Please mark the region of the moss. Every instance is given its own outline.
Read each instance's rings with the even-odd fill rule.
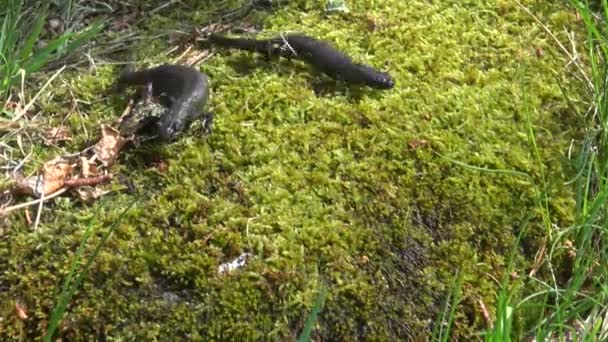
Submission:
[[[524,226],[528,231],[516,264],[524,272],[545,235],[535,191],[527,180],[510,175],[482,173],[461,168],[437,154],[480,167],[510,169],[530,174],[538,187],[547,178],[550,220],[561,227],[572,223],[572,192],[561,185],[570,172],[562,157],[582,127],[562,96],[555,77],[575,99],[583,88],[579,81],[565,73],[560,51],[536,22],[510,1],[352,1],[350,15],[325,15],[323,2],[294,1],[263,21],[267,32],[295,30],[330,39],[355,59],[392,71],[398,86],[389,92],[345,89],[291,61],[269,64],[242,52],[220,52],[200,67],[212,80],[213,94],[210,106],[215,115],[214,132],[204,141],[193,132],[172,145],[149,145],[127,152],[114,171],[125,174],[142,194],[142,201],[128,214],[100,256],[63,322],[62,335],[85,340],[94,335],[144,339],[255,340],[283,340],[298,336],[320,283],[329,285],[330,292],[315,333],[319,340],[393,340],[427,333],[438,314],[456,269],[466,274],[464,296],[456,321],[456,338],[469,339],[486,325],[476,306],[480,299],[493,311],[497,286],[493,278],[502,279],[514,239]],[[45,327],[47,316],[84,229],[84,219],[100,208],[95,224],[102,233],[134,195],[114,192],[90,207],[63,200],[47,205],[38,232],[32,232],[18,212],[10,217],[11,225],[0,241],[0,260],[6,272],[0,276],[0,302],[23,301],[31,317],[22,322],[11,314],[12,305],[2,305],[0,335],[6,339],[39,336]],[[67,122],[77,137],[71,148],[96,136],[98,126],[120,114],[124,99],[99,95],[113,80],[115,68],[99,67],[92,73],[83,70],[62,76],[65,85],[53,90],[55,97],[43,103],[51,123],[67,116],[71,94],[82,101],[79,115],[71,114]],[[542,1],[525,2],[562,39],[562,27],[578,30],[572,10]],[[163,10],[144,24],[143,32],[179,27],[176,17],[188,22],[207,19],[206,3],[193,10]],[[168,42],[162,39],[137,43],[129,53],[158,62],[170,60],[160,53]],[[217,266],[247,251],[256,256],[247,267],[229,276],[217,276]],[[537,160],[527,134],[526,114],[530,113],[541,161]],[[46,160],[57,151],[36,148],[36,160]],[[153,165],[161,160],[169,165],[161,172]],[[409,148],[412,141],[427,141],[416,149]]]

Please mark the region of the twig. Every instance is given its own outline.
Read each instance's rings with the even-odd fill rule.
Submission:
[[[47,201],[64,193],[73,187],[76,187],[88,185],[94,185],[104,183],[113,178],[113,174],[101,175],[103,176],[85,178],[68,180],[64,181],[64,187],[51,194],[47,196],[43,193],[41,194],[41,198],[27,202],[4,208],[0,208],[0,217],[4,216],[10,212],[38,204],[39,205],[35,223],[34,230],[36,229],[39,223],[43,202]]]
[[[137,26],[142,22],[149,17],[150,17],[155,13],[165,8],[180,2],[182,2],[178,0],[170,0],[163,4],[149,11],[148,11],[147,15],[145,15],[137,21],[133,26]]]
[[[190,45],[180,54],[181,55],[177,57],[171,62],[174,63],[174,64],[178,62],[192,49],[192,45]]]
[[[41,193],[41,195],[39,203],[35,221],[34,226],[34,231],[36,231],[40,221],[42,209],[43,209],[43,204],[45,200],[45,194],[44,189]]]
[[[206,61],[211,58],[212,55],[213,57],[213,53],[210,53],[206,51],[199,54],[196,59],[195,59],[191,62],[188,63],[189,66],[194,66],[200,63],[202,63]]]
[[[112,174],[108,174],[99,176],[83,178],[78,178],[66,180],[64,182],[65,185],[70,187],[91,186],[101,184],[112,180],[113,176]]]
[[[81,151],[69,154],[64,154],[59,157],[61,159],[71,159],[80,156],[84,154],[95,147],[95,145],[90,145],[92,146],[87,147]]]
[[[25,213],[26,223],[27,221],[28,225],[31,225],[32,223],[31,214],[29,208],[25,208]]]
[[[12,122],[18,121],[21,117],[25,115],[29,109],[37,99],[45,88],[48,87],[51,82],[64,70],[66,66],[65,65],[52,75],[32,99],[30,102],[28,102],[21,112],[13,118]]]
[[[0,209],[0,216],[4,216],[10,212],[24,208],[34,205],[35,205],[42,201],[42,197],[41,199],[38,199],[27,202],[12,206],[2,209]],[[65,187],[45,197],[45,200],[48,200],[58,196],[66,192],[69,188]]]
[[[31,157],[33,153],[33,144],[32,140],[30,136],[26,134],[30,140],[30,152],[15,166],[11,172],[14,174],[20,170],[23,166]]]

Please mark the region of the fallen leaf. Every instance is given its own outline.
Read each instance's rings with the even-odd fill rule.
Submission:
[[[41,175],[24,178],[17,176],[15,185],[12,191],[13,193],[40,197],[43,192],[45,196],[55,192],[63,187],[65,181],[71,173],[73,168],[70,164],[63,162],[53,162],[45,164]]]
[[[21,102],[9,101],[4,105],[4,110],[10,112],[11,112],[17,116],[22,115],[20,114],[24,112],[25,107]]]
[[[91,202],[96,199],[100,198],[106,192],[98,188],[91,186],[82,186],[84,187],[80,187],[73,189],[74,191],[77,195],[80,200],[84,202]]]
[[[18,107],[19,107],[20,104],[18,102],[12,101],[7,101],[4,107],[5,110],[13,110]]]
[[[45,195],[51,194],[56,191],[60,189],[64,186],[64,182],[72,172],[73,168],[70,164],[64,162],[60,162],[44,166],[43,177],[43,187]]]
[[[56,127],[48,129],[44,134],[46,140],[46,144],[49,145],[55,144],[60,142],[71,141],[72,137],[71,133],[66,127],[60,126],[61,127]]]
[[[15,184],[11,192],[16,195],[28,195],[37,197],[40,191],[42,184],[42,177],[40,176],[26,177],[16,176],[15,180]]]
[[[81,176],[85,178],[87,178],[94,177],[98,175],[98,171],[97,166],[95,163],[89,162],[88,158],[82,157],[80,158],[81,170]]]
[[[111,166],[117,158],[119,153],[122,148],[130,139],[122,137],[119,131],[109,126],[103,125],[101,127],[102,133],[102,137],[98,143],[93,148],[96,158],[101,161],[104,166],[107,167]]]
[[[137,18],[140,14],[138,10],[134,10],[128,14],[120,16],[113,20],[112,29],[114,31],[121,31],[130,28],[131,24],[131,23],[135,22]]]

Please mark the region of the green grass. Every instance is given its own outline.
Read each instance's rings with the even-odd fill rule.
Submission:
[[[590,78],[593,84],[591,101],[595,110],[588,120],[587,138],[579,149],[578,176],[574,182],[577,201],[576,221],[563,237],[571,240],[576,248],[576,255],[572,264],[572,275],[568,282],[560,286],[556,285],[546,289],[553,291],[551,300],[546,304],[550,310],[544,319],[539,322],[538,329],[547,335],[563,337],[566,332],[574,330],[574,322],[582,324],[580,340],[605,340],[608,336],[608,329],[604,322],[608,317],[608,289],[605,282],[608,277],[608,240],[606,234],[608,227],[608,191],[606,174],[608,163],[608,105],[607,94],[608,75],[606,65],[608,58],[608,3],[603,0],[598,12],[599,18],[593,17],[589,4],[574,1],[570,2],[578,10],[587,29],[586,47],[589,59]],[[556,241],[552,254],[559,253],[558,249],[563,243]],[[598,8],[597,0],[593,5]]]
[[[534,328],[538,337],[555,337],[564,338],[565,334],[576,332],[581,341],[605,340],[608,336],[608,330],[604,322],[608,317],[608,289],[605,284],[608,274],[608,240],[605,233],[608,228],[608,191],[606,174],[608,163],[608,150],[607,129],[608,119],[607,86],[608,76],[606,62],[608,58],[607,28],[608,10],[608,3],[604,0],[601,5],[598,18],[593,17],[588,3],[572,1],[573,7],[577,8],[587,29],[586,46],[589,59],[590,78],[593,83],[591,102],[595,113],[588,118],[586,138],[578,149],[577,176],[572,183],[575,187],[577,203],[574,224],[553,240],[549,256],[562,254],[566,238],[572,242],[577,253],[572,262],[572,274],[566,283],[550,283],[542,287],[538,297],[547,299],[543,303],[547,312]]]
[[[112,234],[115,228],[121,223],[124,216],[140,198],[136,197],[118,218],[117,220],[113,221],[98,243],[93,251],[88,257],[85,264],[81,269],[77,270],[82,258],[89,239],[95,232],[95,223],[99,212],[90,218],[80,244],[74,257],[71,262],[69,272],[65,278],[61,292],[58,294],[56,303],[51,312],[49,319],[48,327],[44,336],[44,342],[50,342],[56,332],[70,302],[89,271],[93,262]]]
[[[318,316],[322,309],[325,299],[327,295],[327,289],[324,285],[319,292],[311,309],[310,314],[305,323],[301,333],[296,342],[307,342],[311,340],[311,335],[314,328],[315,323],[317,322]]]
[[[1,15],[0,44],[0,103],[5,103],[10,97],[15,85],[27,82],[32,74],[38,72],[48,64],[72,53],[98,35],[104,27],[104,20],[98,20],[88,26],[83,30],[78,32],[66,31],[54,38],[49,40],[44,47],[36,48],[36,43],[41,41],[44,27],[47,22],[49,5],[48,1],[29,2],[20,0],[7,0],[4,4]],[[86,275],[95,257],[112,232],[114,227],[120,223],[120,219],[113,224],[90,257],[82,270],[75,272],[89,237],[94,233],[93,226],[89,224],[75,257],[72,261],[70,271],[64,282],[62,290],[57,299],[57,303],[51,314],[45,340],[50,341],[60,321],[71,298]],[[9,119],[13,118],[13,112],[5,110],[3,105],[2,115]],[[62,1],[63,5],[71,7],[73,1]],[[75,275],[74,283],[70,282]],[[94,221],[92,217],[90,223]]]
[[[608,278],[608,240],[605,235],[608,228],[607,204],[608,194],[606,174],[608,163],[608,142],[607,138],[608,110],[607,96],[608,74],[606,64],[608,56],[608,2],[602,0],[600,13],[605,16],[594,17],[594,13],[587,2],[571,1],[572,6],[578,11],[587,29],[586,44],[589,66],[583,65],[582,70],[590,70],[590,78],[593,84],[588,101],[592,104],[592,114],[587,119],[585,136],[575,148],[576,154],[573,161],[575,178],[558,186],[574,187],[576,202],[573,225],[556,230],[552,229],[546,196],[538,197],[538,210],[543,213],[549,243],[544,268],[550,270],[546,277],[531,277],[521,274],[524,278],[516,280],[504,277],[499,291],[493,328],[484,333],[486,341],[508,341],[533,336],[539,341],[556,339],[561,341],[572,338],[577,341],[599,341],[608,339],[608,329],[605,322],[608,317],[608,288],[605,283]],[[528,137],[537,158],[539,170],[543,168],[530,121],[531,115],[527,110],[529,132]],[[564,267],[571,268],[571,274],[564,281],[557,280],[554,273]],[[572,259],[570,263],[564,263],[564,256],[570,249],[574,246],[575,256],[566,257]],[[500,172],[500,170],[489,170],[462,165],[483,172]],[[547,185],[543,176],[539,187],[545,190]],[[518,239],[514,249],[518,249],[522,240]],[[565,93],[565,100],[571,94]],[[453,318],[453,312],[448,318]]]
[[[1,19],[2,23],[0,30],[0,83],[0,102],[4,103],[8,98],[13,87],[29,78],[31,74],[38,72],[48,63],[70,54],[97,35],[104,27],[104,20],[98,20],[88,26],[84,30],[77,32],[66,31],[59,35],[47,41],[45,46],[36,49],[36,43],[41,42],[44,26],[47,22],[49,1],[27,2],[20,0],[6,0]],[[10,112],[2,112],[6,115]],[[73,1],[63,1],[67,3]]]

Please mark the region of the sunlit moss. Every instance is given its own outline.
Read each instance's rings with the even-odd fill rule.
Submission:
[[[572,222],[573,195],[562,184],[570,176],[564,156],[581,125],[559,89],[558,81],[574,100],[583,88],[557,46],[539,25],[512,1],[348,1],[351,13],[326,16],[323,2],[296,1],[264,19],[266,33],[294,30],[329,39],[356,59],[392,72],[397,86],[389,91],[346,89],[296,63],[283,61],[272,65],[243,52],[220,51],[199,68],[212,78],[211,110],[215,113],[214,132],[204,141],[193,132],[171,146],[150,145],[128,151],[115,168],[133,182],[143,198],[111,238],[70,309],[61,329],[66,336],[100,335],[147,338],[196,338],[204,340],[282,340],[297,336],[321,283],[329,285],[330,291],[315,332],[328,340],[393,340],[428,332],[430,320],[437,318],[456,268],[466,273],[463,304],[456,317],[456,336],[467,340],[486,325],[477,305],[481,299],[493,314],[497,279],[502,279],[515,238],[524,226],[528,229],[516,261],[524,273],[546,233],[533,185],[524,177],[466,170],[439,155],[476,166],[528,173],[541,191],[543,174],[549,188],[547,192],[550,222],[563,227]],[[84,227],[83,219],[101,207],[95,222],[104,230],[135,194],[108,194],[92,207],[65,201],[47,207],[38,231],[33,233],[19,214],[11,215],[12,226],[0,241],[0,260],[7,271],[0,278],[0,303],[22,300],[31,317],[22,323],[11,314],[12,305],[2,305],[0,337],[39,336]],[[117,70],[107,66],[69,76],[59,98],[68,102],[67,89],[88,102],[80,115],[71,115],[67,123],[82,143],[85,130],[94,139],[98,125],[119,116],[121,99],[109,96],[100,100],[100,89],[110,86]],[[562,40],[564,26],[578,31],[574,11],[546,1],[523,2]],[[230,276],[218,277],[217,266],[247,251],[255,255],[248,267]],[[160,53],[168,42],[158,40],[134,45],[135,58],[151,58],[156,62],[168,61]],[[182,11],[174,8],[169,16],[157,14],[144,24],[147,29],[169,28]],[[529,114],[542,163],[537,160],[528,133]],[[62,118],[69,107],[50,103],[54,118]],[[189,11],[186,18],[205,18],[196,11]],[[169,166],[164,172],[155,167],[160,160]],[[39,150],[38,161],[52,153]]]

